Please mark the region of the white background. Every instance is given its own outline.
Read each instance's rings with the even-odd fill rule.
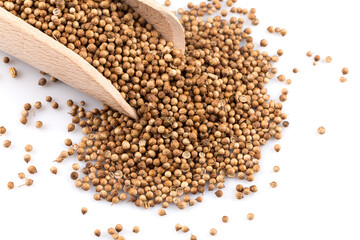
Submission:
[[[204,202],[181,212],[173,207],[167,209],[168,216],[162,217],[157,216],[158,208],[146,211],[126,202],[112,206],[105,201],[97,202],[92,199],[92,193],[76,189],[69,177],[75,158],[68,159],[61,165],[52,162],[64,148],[64,138],[70,138],[75,142],[82,138],[80,129],[68,135],[66,128],[71,119],[65,101],[70,98],[77,103],[85,99],[88,108],[101,107],[99,102],[59,82],[40,87],[36,84],[40,76],[39,71],[11,57],[10,64],[0,63],[0,126],[6,126],[8,133],[0,139],[0,239],[12,240],[65,239],[95,239],[93,232],[97,227],[103,231],[102,239],[112,239],[105,233],[108,228],[120,223],[124,226],[124,236],[128,239],[180,240],[189,239],[192,233],[200,239],[228,240],[245,239],[359,239],[360,199],[360,159],[357,154],[360,134],[359,121],[359,100],[360,81],[358,73],[360,59],[358,2],[353,0],[333,1],[246,0],[241,0],[235,6],[257,9],[257,16],[260,20],[260,25],[254,28],[253,37],[257,43],[264,37],[270,42],[266,50],[273,55],[280,47],[286,52],[275,67],[294,82],[289,88],[288,100],[285,104],[285,110],[289,115],[290,127],[285,130],[281,142],[282,149],[278,154],[273,151],[274,140],[263,149],[260,173],[256,174],[256,181],[259,191],[240,201],[234,199],[236,180],[227,181],[223,199],[216,199],[213,192],[204,194]],[[17,173],[26,171],[27,165],[23,160],[25,144],[32,144],[34,148],[30,164],[37,166],[38,174],[32,176],[35,185],[9,191],[7,187],[7,181],[14,181],[17,186],[23,182],[17,178]],[[27,102],[33,103],[39,100],[43,101],[43,108],[37,112],[35,117],[31,116],[27,126],[20,125],[19,120],[23,104]],[[333,63],[327,64],[323,60],[315,67],[305,53],[310,50],[324,58],[328,55],[333,56]],[[274,81],[268,84],[272,98],[277,99],[281,89],[286,84]],[[269,34],[266,30],[269,25],[288,29],[288,35],[284,38],[276,34]],[[60,105],[59,110],[53,110],[44,98],[50,94]],[[176,233],[174,227],[177,222],[190,227],[190,233]],[[340,84],[341,70],[345,66],[349,67],[348,82]],[[7,70],[11,65],[17,68],[19,77],[12,79]],[[1,146],[4,139],[12,140],[12,147],[6,150]],[[59,172],[57,176],[50,174],[49,168],[54,165],[58,166]],[[326,135],[317,135],[317,128],[322,125],[326,127]],[[34,124],[38,119],[44,122],[43,129],[35,129]],[[140,226],[141,232],[137,235],[130,232],[134,225]],[[214,227],[219,231],[216,237],[209,236],[209,229]],[[185,7],[185,1],[173,1],[173,7]],[[254,221],[246,221],[246,214],[252,211],[255,215]],[[270,181],[278,181],[278,189],[269,188]],[[220,221],[223,215],[229,215],[229,223],[225,224]],[[79,210],[84,206],[90,210],[84,217]],[[279,173],[273,173],[272,169],[277,164],[281,169]],[[300,73],[292,74],[293,67],[299,68]],[[7,54],[0,52],[1,59]]]

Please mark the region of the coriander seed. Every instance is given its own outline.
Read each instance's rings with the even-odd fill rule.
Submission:
[[[270,185],[272,188],[276,188],[277,186],[277,182],[274,181],[270,183]]]
[[[312,56],[312,52],[310,51],[309,50],[306,54],[306,56],[311,57]]]
[[[52,82],[57,82],[58,80],[58,79],[52,76],[50,78],[51,83]]]
[[[266,39],[262,39],[260,42],[260,46],[265,47],[269,44],[268,43]]]
[[[331,56],[327,56],[326,58],[326,62],[329,63],[333,62],[332,61],[332,57]]]
[[[274,33],[275,32],[275,28],[273,26],[269,26],[267,29],[268,32],[270,33]]]
[[[117,224],[115,227],[115,229],[118,233],[122,231],[123,230],[123,226],[121,224]]]
[[[29,163],[31,159],[31,156],[29,154],[25,154],[24,157],[24,161],[27,163]]]
[[[325,133],[326,131],[324,127],[322,126],[317,129],[319,130],[317,130],[320,135],[326,134]]]
[[[10,67],[9,70],[9,72],[12,78],[16,78],[17,76],[17,71],[14,67]]]
[[[197,237],[195,235],[191,235],[190,240],[197,240]]]
[[[278,57],[279,56],[282,56],[284,53],[282,49],[279,49],[277,52]]]
[[[100,237],[101,233],[102,232],[98,229],[97,228],[94,232],[94,235],[98,237]]]
[[[181,229],[181,230],[183,233],[187,233],[190,229],[186,226],[182,226]]]
[[[74,131],[75,127],[76,126],[72,123],[68,124],[67,130],[69,131],[67,132],[71,132]]]
[[[4,63],[9,63],[10,61],[9,57],[4,57],[3,60]]]
[[[227,223],[228,223],[229,219],[228,216],[223,216],[222,218],[222,222]]]
[[[38,82],[38,85],[41,86],[45,86],[47,82],[48,81],[44,78],[40,78]]]
[[[32,145],[29,144],[25,146],[25,151],[27,152],[31,152],[33,149]]]
[[[22,110],[21,112],[21,116],[25,118],[27,118],[29,116],[29,112],[26,110]]]
[[[55,175],[57,174],[58,170],[55,166],[54,166],[50,168],[50,172]]]
[[[47,101],[45,102],[51,102],[52,101],[52,97],[50,96],[46,96],[45,100]]]
[[[163,216],[167,215],[165,210],[163,209],[159,209],[158,212],[159,216]]]
[[[51,105],[53,109],[58,109],[59,106],[57,102],[53,102]]]
[[[280,32],[281,35],[284,36],[287,34],[287,30],[285,29],[281,29]]]
[[[86,207],[83,207],[81,208],[81,212],[84,216],[88,211],[88,209]]]
[[[213,229],[210,229],[210,234],[211,236],[215,236],[217,234],[217,230],[215,228],[211,228]]]
[[[223,196],[223,192],[221,190],[217,190],[215,193],[215,195],[219,198]]]
[[[42,103],[39,101],[37,101],[37,103],[36,101],[34,105],[35,109],[41,109],[42,107]]]
[[[27,123],[27,118],[22,116],[20,119],[20,123],[24,125],[28,124]]]
[[[280,167],[278,166],[274,166],[273,169],[274,172],[276,173],[280,171]]]
[[[171,5],[171,1],[169,0],[165,0],[164,4],[167,8],[168,7]]]
[[[41,121],[36,121],[35,126],[37,128],[42,128],[43,124]]]
[[[13,189],[14,187],[14,182],[8,182],[7,186],[9,190]]]
[[[37,173],[37,170],[35,166],[29,166],[28,168],[28,172],[31,174],[33,174]]]
[[[136,226],[133,227],[133,232],[135,233],[139,233],[140,231],[140,227]]]
[[[4,135],[7,131],[5,127],[3,126],[1,126],[0,129],[0,136]]]
[[[22,172],[20,173],[18,173],[18,177],[21,179],[25,179],[26,177],[24,173]]]
[[[321,60],[319,59],[321,59],[319,55],[315,55],[314,59],[316,63],[317,62]]]
[[[274,150],[277,152],[279,152],[281,150],[281,146],[279,144],[275,144],[274,146]]]
[[[349,73],[349,69],[346,67],[345,66],[342,70],[343,75],[347,75]]]
[[[70,98],[69,101],[68,99],[66,103],[69,107],[73,106],[74,103],[73,102]]]
[[[24,110],[28,110],[27,111],[31,110],[32,107],[30,103],[25,103],[24,106]]]
[[[70,139],[65,139],[65,141],[64,142],[66,146],[71,146],[72,144],[72,140]]]
[[[8,148],[11,146],[11,141],[9,140],[4,140],[3,145],[3,147]]]
[[[341,79],[339,79],[341,83],[345,83],[347,81],[347,77],[346,79],[343,75],[342,77],[339,78]]]
[[[252,213],[248,213],[247,218],[247,219],[251,221],[252,220],[254,219],[254,214]]]
[[[294,68],[293,71],[293,73],[298,73],[299,72],[298,68]]]
[[[182,226],[180,224],[176,224],[175,227],[176,232],[177,231],[181,230]]]
[[[26,186],[32,186],[33,184],[33,180],[31,179],[26,179],[24,184],[19,186],[19,187]]]

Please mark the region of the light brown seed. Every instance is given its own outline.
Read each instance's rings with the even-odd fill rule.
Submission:
[[[50,96],[46,96],[45,100],[47,101],[45,102],[51,102],[52,101],[52,97]]]
[[[29,144],[25,146],[25,151],[27,152],[31,152],[33,149],[32,145]]]
[[[321,135],[325,134],[326,130],[325,131],[325,127],[322,126],[317,129],[319,130],[317,130],[320,135]]]
[[[190,240],[197,240],[197,237],[195,235],[191,235]]]
[[[14,187],[14,182],[8,182],[7,186],[9,190],[13,189]]]
[[[339,78],[341,79],[339,79],[341,83],[345,83],[347,81],[347,77],[346,79],[343,75],[342,77]]]
[[[31,161],[31,156],[29,154],[25,154],[24,157],[24,161],[27,163],[29,163],[30,159]]]
[[[182,226],[180,224],[176,224],[175,227],[176,232],[177,231],[181,230]]]
[[[349,73],[349,69],[346,67],[345,66],[342,70],[342,72],[345,76],[346,75]]]
[[[81,208],[81,212],[84,216],[88,211],[88,209],[86,207],[83,207]]]
[[[278,185],[276,184],[278,183],[274,181],[270,183],[270,185],[272,188],[276,188]]]
[[[122,231],[123,230],[123,226],[121,224],[117,224],[115,227],[115,229],[118,233]]]
[[[171,5],[171,1],[169,0],[165,0],[164,5],[168,7]]]
[[[135,233],[139,233],[140,231],[140,227],[136,226],[133,227],[133,232]]]
[[[262,39],[260,42],[260,46],[265,47],[269,44],[268,43],[266,39]]]
[[[312,56],[312,52],[310,51],[309,50],[306,54],[306,56],[311,57]]]
[[[278,166],[274,166],[273,169],[274,173],[275,171],[276,173],[280,171],[280,167]]]
[[[229,219],[228,216],[223,216],[222,218],[222,222],[227,223],[228,223]]]
[[[9,63],[10,61],[11,60],[7,57],[4,57],[3,60],[4,63]]]
[[[248,213],[247,218],[249,220],[253,220],[254,218],[254,214],[252,213]]]
[[[3,147],[8,148],[11,146],[11,141],[9,140],[4,140],[3,143]]]
[[[35,125],[37,129],[38,128],[42,128],[43,124],[41,121],[36,121]]]
[[[293,71],[293,73],[298,73],[299,72],[298,68],[294,68]]]
[[[74,131],[75,127],[76,126],[72,123],[68,124],[68,128],[67,126],[68,132],[70,132]]]
[[[59,106],[57,102],[53,102],[51,106],[52,106],[53,109],[58,109]]]
[[[50,168],[50,171],[51,173],[56,175],[58,171],[58,169],[54,166]]]
[[[16,78],[17,76],[17,71],[14,67],[10,67],[9,70],[9,72],[12,78]]]
[[[37,173],[37,170],[35,166],[29,166],[28,168],[28,172],[31,174],[33,174]]]
[[[281,28],[280,33],[282,36],[286,36],[287,34],[287,30],[286,29],[282,29]]]
[[[267,29],[268,32],[270,33],[274,33],[275,32],[275,28],[273,26],[269,26]]]
[[[281,150],[281,146],[279,144],[275,144],[274,146],[274,150],[277,152],[279,152]]]
[[[98,237],[100,237],[101,233],[102,232],[98,229],[97,228],[94,232],[94,235]]]
[[[215,236],[217,234],[217,230],[215,228],[211,228],[213,229],[210,229],[210,234],[211,236]]]
[[[315,55],[314,59],[316,61],[314,62],[320,61],[321,57],[319,55]]]
[[[277,52],[278,57],[279,56],[282,56],[284,53],[282,49],[279,49]]]
[[[38,82],[38,85],[41,86],[45,86],[47,82],[48,81],[44,78],[40,78]]]
[[[3,126],[1,126],[0,129],[0,136],[4,135],[7,131],[5,127]]]
[[[25,173],[21,172],[22,173],[18,173],[18,177],[21,179],[25,179],[26,178]]]
[[[181,229],[182,232],[187,233],[190,229],[186,226],[182,226]]]
[[[24,184],[19,186],[19,187],[26,186],[32,186],[34,181],[31,179],[26,179]]]
[[[329,63],[333,62],[332,61],[332,57],[331,56],[327,56],[326,58],[326,62]]]
[[[215,195],[219,198],[223,196],[223,192],[221,190],[217,190],[215,193]]]
[[[167,215],[165,210],[163,209],[159,209],[158,212],[159,216],[163,216]]]

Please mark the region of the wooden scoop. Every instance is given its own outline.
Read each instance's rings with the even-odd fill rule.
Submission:
[[[68,48],[4,9],[0,7],[0,50],[4,51],[21,60],[37,68],[89,95],[92,96],[129,117],[136,119],[138,118],[136,110],[127,103],[119,92],[106,78],[84,59]],[[154,1],[144,0],[124,0],[136,11],[152,24],[163,36],[166,40],[173,41],[176,47],[184,51],[184,34],[183,29],[180,23],[172,13],[164,7]]]

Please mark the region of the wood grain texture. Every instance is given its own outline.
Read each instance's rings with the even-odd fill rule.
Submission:
[[[138,13],[148,22],[161,34],[164,39],[168,41],[173,41],[175,49],[180,49],[184,54],[185,50],[185,39],[184,30],[178,18],[169,10],[164,6],[157,2],[153,0],[124,0],[122,1],[130,6]]]
[[[33,27],[4,9],[0,8],[0,49],[5,52],[51,75],[81,91],[101,101],[122,113],[127,115],[132,118],[137,119],[138,117],[135,109],[130,106],[112,84],[100,73],[91,65],[77,54],[52,38],[43,33],[39,30]]]

